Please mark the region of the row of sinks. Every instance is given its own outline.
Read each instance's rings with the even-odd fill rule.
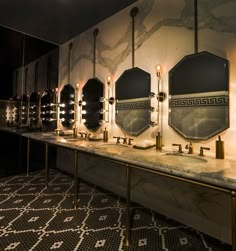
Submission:
[[[107,152],[107,153],[120,155],[127,151],[127,148],[129,148],[129,153],[133,152],[133,150],[136,155],[138,150],[141,155],[141,152],[147,153],[147,151],[153,151],[153,149],[149,150],[139,150],[135,149],[131,146],[126,145],[122,144],[110,143],[101,143],[100,141],[95,144],[92,144],[91,147],[98,149],[103,149],[103,151]],[[208,161],[204,158],[196,155],[180,153],[176,152],[161,152],[161,159],[166,159],[167,157],[169,161],[175,161],[187,163],[203,163]],[[64,142],[70,142],[77,143],[81,144],[82,142],[86,143],[90,142],[82,138],[75,138],[71,136],[65,136],[61,137],[60,135],[60,138],[62,138]],[[56,135],[51,133],[42,133],[42,136],[47,138],[54,139]]]
[[[169,152],[161,154],[161,157],[167,158],[171,158],[174,160],[178,160],[190,163],[203,163],[208,161],[206,159],[199,156],[187,154],[175,152]],[[130,146],[119,144],[105,143],[98,146],[101,148],[106,149],[110,152],[118,153],[119,151],[121,152],[124,150],[126,151],[128,150],[126,148]],[[149,151],[147,150],[136,150],[139,151]],[[120,151],[122,148],[124,149]]]

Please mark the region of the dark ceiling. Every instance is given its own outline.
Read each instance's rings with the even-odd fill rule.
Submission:
[[[0,25],[4,26],[23,33],[60,45],[64,43],[84,31],[133,3],[138,0],[0,0]]]
[[[116,13],[138,0],[0,0],[0,67],[15,68],[21,66],[24,59],[24,64],[27,64],[56,47],[62,44],[88,29],[94,26],[100,22]],[[23,54],[24,47],[24,56]]]

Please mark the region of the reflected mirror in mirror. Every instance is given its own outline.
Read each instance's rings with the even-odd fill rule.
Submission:
[[[40,112],[40,94],[38,92],[34,92],[30,95],[29,102],[29,117],[30,127],[37,127],[39,126]]]
[[[56,94],[54,91],[48,90],[44,90],[43,94],[41,96],[41,118],[43,129],[46,128],[49,130],[53,130],[56,128],[56,122],[57,116],[56,112],[57,108],[56,101]],[[50,129],[49,128],[50,126]]]
[[[132,135],[137,136],[149,127],[151,119],[150,108],[150,99],[149,95],[151,91],[150,82],[150,74],[136,67],[135,68],[129,69],[123,72],[123,73],[116,82],[116,115],[115,117],[117,125],[126,133]]]
[[[74,106],[75,90],[73,86],[69,84],[65,85],[60,93],[60,119],[63,126],[63,127],[68,128],[72,128],[72,127],[74,123]]]
[[[187,55],[170,70],[169,75],[169,125],[185,138],[194,139],[207,139],[221,132],[229,127],[229,65],[228,60],[217,56],[208,52],[202,52],[194,54]]]
[[[103,104],[104,103],[100,102],[100,98],[104,96],[104,85],[99,79],[95,78],[90,78],[86,83],[83,88],[82,93],[83,100],[82,105],[82,118],[86,127],[90,130],[92,131],[96,131],[102,124],[104,116],[103,111]]]
[[[12,126],[14,127],[18,125],[19,123],[19,117],[20,105],[21,101],[18,96],[17,98],[16,96],[12,98],[10,98],[9,104],[8,111],[7,126]]]
[[[51,89],[56,87],[58,83],[58,73],[59,51],[59,46],[48,42],[5,27],[0,25],[0,35],[1,39],[0,54],[0,78],[1,86],[0,99],[5,99],[9,100],[10,97],[17,96],[22,96],[23,92],[29,94],[37,90],[42,91],[45,89]],[[33,88],[33,85],[29,86],[24,86],[24,72],[23,68],[27,65],[34,64],[35,59],[39,61],[38,66],[38,74],[37,79],[38,84],[37,88]],[[29,72],[30,79],[27,80],[27,84],[34,82],[34,67],[30,67]]]
[[[29,111],[29,96],[25,94],[22,96],[21,103],[21,125],[27,125],[28,121]]]

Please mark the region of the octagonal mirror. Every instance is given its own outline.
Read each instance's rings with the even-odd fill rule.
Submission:
[[[25,94],[24,94],[21,99],[21,105],[20,118],[21,126],[26,126],[28,124],[29,112],[29,96]]]
[[[104,84],[97,78],[90,78],[86,83],[83,88],[82,93],[82,118],[86,127],[90,130],[92,131],[96,131],[102,124],[103,118],[104,118],[103,109],[103,104],[104,103],[100,102],[100,98],[104,96]]]
[[[127,134],[137,136],[148,128],[150,124],[151,119],[150,108],[150,94],[151,90],[150,83],[150,74],[146,72],[139,68],[135,67],[127,70],[123,72],[123,73],[116,82],[116,113],[115,117],[117,125]]]
[[[207,139],[218,134],[229,127],[229,65],[228,60],[217,56],[208,52],[202,52],[194,54],[188,55],[181,60],[169,71],[169,125],[181,135],[186,138],[193,139]]]
[[[62,126],[66,128],[72,128],[72,127],[74,123],[74,106],[75,90],[73,86],[69,84],[67,84],[66,86],[65,84],[60,94],[60,118]]]
[[[44,90],[41,96],[41,113],[42,127],[49,130],[54,130],[56,127],[57,114],[56,94],[54,91],[48,90]]]

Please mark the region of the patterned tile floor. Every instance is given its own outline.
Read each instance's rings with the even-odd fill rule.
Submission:
[[[88,251],[156,251],[163,250],[167,251],[216,250],[231,250],[231,246],[222,243],[212,238],[174,221],[136,204],[132,204],[132,221],[131,246],[128,248],[123,245],[125,232],[125,214],[124,201],[119,197],[89,183],[83,182],[80,187],[79,203],[79,207],[76,211],[72,206],[73,196],[73,179],[69,176],[56,170],[50,170],[50,182],[47,189],[44,185],[44,172],[35,172],[28,176],[16,176],[0,179],[0,251],[25,251],[29,250],[42,251],[52,250],[55,251],[71,251],[75,250]]]

